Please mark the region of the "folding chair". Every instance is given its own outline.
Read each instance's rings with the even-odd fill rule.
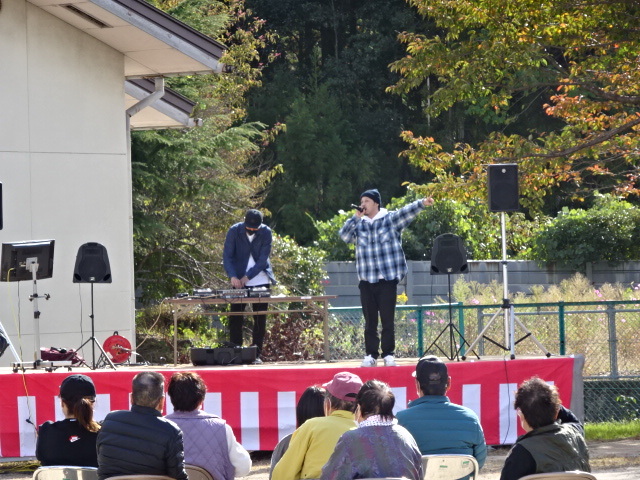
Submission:
[[[40,467],[33,472],[33,480],[98,480],[97,467],[84,467],[59,465],[61,466],[46,466]]]
[[[586,472],[576,471],[568,471],[566,472],[562,472],[540,473],[528,475],[519,480],[597,480],[595,476],[590,473]]]
[[[135,474],[128,475],[122,475],[109,477],[109,479],[120,480],[176,480],[171,477],[162,475],[157,475]]]
[[[185,469],[187,473],[189,480],[215,480],[211,473],[205,469],[201,467],[195,465],[185,464]]]
[[[440,455],[423,455],[422,457],[425,480],[457,480],[463,478],[476,479],[479,473],[479,467],[477,461],[473,456],[469,455],[442,454]]]

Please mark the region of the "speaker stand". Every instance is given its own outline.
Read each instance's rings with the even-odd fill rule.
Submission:
[[[465,344],[470,345],[453,322],[452,314],[451,291],[451,274],[447,272],[448,284],[449,324],[441,331],[433,342],[426,350],[428,352],[434,345],[448,360],[459,360],[459,354],[462,350]],[[449,332],[449,353],[445,352],[438,344],[439,339],[446,333],[444,332]],[[457,334],[460,340],[460,344],[456,349],[455,334]],[[469,350],[473,351],[473,347],[469,345]],[[474,352],[478,359],[481,358]]]
[[[510,304],[508,288],[508,266],[506,250],[506,224],[505,213],[504,210],[501,214],[502,259],[503,295],[503,303],[499,310],[495,313],[483,329],[469,347],[471,351],[483,338],[487,340],[505,351],[510,351],[510,358],[515,360],[515,345],[529,337],[542,351],[549,358],[551,354],[515,315],[513,304]],[[502,311],[504,317],[505,339],[505,346],[484,335],[492,324],[498,317]],[[515,341],[515,328],[516,324],[526,335]],[[466,360],[466,356],[462,355],[462,360]]]
[[[92,363],[90,368],[94,370],[103,366],[109,366],[116,371],[116,366],[111,361],[102,347],[95,337],[94,316],[94,282],[90,282],[91,288],[91,312],[90,316],[91,320],[91,337],[78,347],[77,351],[81,350],[87,343],[91,342],[92,346]],[[95,347],[97,346],[101,353],[97,363],[96,361],[95,354]]]

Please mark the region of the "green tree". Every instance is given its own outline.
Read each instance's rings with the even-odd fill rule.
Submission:
[[[638,195],[637,185],[640,66],[637,61],[640,50],[640,33],[637,28],[640,12],[636,3],[620,0],[585,2],[574,0],[552,0],[548,2],[493,0],[407,0],[427,22],[437,26],[437,33],[426,35],[407,30],[398,37],[406,47],[406,56],[391,66],[403,78],[389,89],[403,97],[420,92],[428,114],[436,116],[462,108],[497,124],[495,131],[479,144],[464,143],[448,146],[440,139],[406,130],[402,135],[409,145],[406,154],[411,163],[434,175],[435,181],[424,190],[464,201],[473,198],[484,198],[486,181],[484,166],[488,163],[517,162],[520,166],[521,204],[532,210],[543,208],[546,196],[560,193],[579,201],[588,196],[595,186],[624,195]],[[549,122],[527,132],[509,133],[510,125],[533,112],[546,114]],[[537,108],[523,108],[523,103]]]
[[[255,205],[261,200],[261,194],[274,172],[267,169],[257,175],[250,162],[260,147],[270,136],[260,123],[246,123],[245,100],[246,90],[259,83],[260,70],[255,63],[258,49],[268,40],[260,35],[261,22],[246,12],[242,1],[216,2],[197,0],[155,2],[162,8],[226,44],[229,48],[221,62],[233,67],[221,75],[208,75],[171,79],[170,86],[198,102],[197,116],[204,118],[204,127],[185,131],[134,132],[132,136],[132,158],[135,268],[136,284],[148,299],[171,295],[196,286],[218,286],[227,281],[221,269],[221,250],[227,227],[240,220],[245,209]]]
[[[388,64],[402,55],[402,48],[395,39],[398,30],[418,25],[419,17],[401,0],[360,0],[345,2],[321,0],[248,0],[248,4],[266,23],[266,28],[279,39],[263,49],[263,56],[275,59],[265,67],[263,86],[250,92],[250,118],[272,125],[286,122],[287,128],[260,157],[268,165],[282,164],[285,174],[275,179],[267,194],[267,204],[274,214],[274,228],[306,244],[314,237],[313,220],[329,220],[340,208],[346,208],[365,188],[378,187],[386,198],[403,194],[402,180],[424,180],[422,172],[411,167],[398,155],[404,147],[399,135],[405,125],[427,124],[419,106],[420,98],[406,100],[386,93],[385,88],[399,78],[388,70]]]
[[[293,232],[292,236],[301,244],[309,244],[316,234],[313,221],[330,217],[335,212],[334,205],[348,205],[354,198],[353,186],[359,182],[373,177],[373,172],[367,170],[363,172],[359,166],[363,162],[359,146],[353,142],[354,137],[353,128],[341,109],[336,98],[331,94],[325,85],[307,95],[298,97],[291,108],[291,112],[285,119],[286,131],[277,142],[277,154],[284,171],[274,182],[265,205],[274,213],[274,227],[283,232]]]

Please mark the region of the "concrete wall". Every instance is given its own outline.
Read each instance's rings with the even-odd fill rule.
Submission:
[[[405,291],[408,297],[408,304],[431,304],[437,296],[445,299],[448,294],[448,275],[430,275],[430,262],[410,261],[408,265],[409,272],[400,285],[400,291]],[[576,271],[552,267],[539,268],[535,262],[515,260],[508,262],[508,284],[510,292],[529,292],[532,285],[541,285],[548,287],[574,275]],[[360,306],[357,275],[354,262],[327,262],[326,269],[330,279],[324,291],[329,295],[339,295],[330,305],[336,307]],[[605,283],[618,283],[627,284],[640,282],[640,262],[626,262],[613,268],[606,263],[589,264],[586,274],[597,287]],[[502,262],[498,260],[488,261],[469,261],[469,273],[464,274],[465,280],[483,283],[489,283],[494,280],[502,285]],[[461,275],[451,275],[451,287]]]
[[[39,301],[41,338],[40,345],[75,348],[90,336],[90,284],[72,284],[76,255],[80,246],[87,242],[99,242],[107,248],[113,277],[113,284],[96,284],[94,288],[96,337],[101,342],[115,331],[132,340],[134,320],[130,165],[127,156],[124,104],[124,56],[118,52],[23,0],[4,1],[0,13],[0,181],[3,185],[4,230],[0,230],[0,242],[52,239],[56,240],[53,278],[38,281],[38,294],[50,293],[52,299]],[[16,348],[22,350],[24,360],[32,360],[34,348],[33,307],[28,298],[33,289],[32,282],[0,283],[0,319]],[[14,360],[8,350],[0,360],[3,366]],[[85,357],[90,358],[90,349],[86,349]]]

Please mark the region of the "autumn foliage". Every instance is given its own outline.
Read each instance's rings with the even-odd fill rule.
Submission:
[[[437,116],[461,106],[468,112],[482,115],[496,126],[485,140],[475,145],[460,142],[451,148],[444,148],[440,140],[406,131],[401,134],[410,147],[404,153],[409,161],[434,175],[434,183],[416,187],[436,196],[463,199],[485,195],[487,163],[517,162],[520,167],[520,188],[523,206],[533,211],[542,207],[546,196],[561,192],[573,200],[581,200],[595,188],[628,196],[638,195],[638,168],[640,84],[640,35],[639,24],[640,2],[619,0],[588,2],[579,0],[523,1],[499,0],[407,0],[427,21],[435,24],[435,34],[426,36],[403,31],[398,37],[406,47],[406,56],[390,65],[402,77],[389,91],[404,96],[418,92],[424,96],[427,113]],[[527,132],[510,133],[509,128],[520,116],[545,115],[549,123]]]

